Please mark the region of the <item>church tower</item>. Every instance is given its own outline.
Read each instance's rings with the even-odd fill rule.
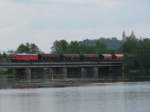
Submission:
[[[134,33],[134,31],[132,31],[130,37],[131,38],[135,39],[136,37]]]
[[[125,31],[123,31],[122,36],[122,40],[124,43],[127,39],[127,37]]]

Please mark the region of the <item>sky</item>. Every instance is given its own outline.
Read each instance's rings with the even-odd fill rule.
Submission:
[[[76,40],[92,39],[96,39],[100,37],[116,37],[121,40],[122,31],[126,31],[127,36],[133,30],[138,37],[142,36],[143,37],[150,37],[150,17],[149,13],[150,7],[150,0],[0,0],[0,51],[15,50],[20,43],[24,43],[28,42],[37,44],[42,51],[49,52],[52,45],[55,40],[67,39],[67,41]]]

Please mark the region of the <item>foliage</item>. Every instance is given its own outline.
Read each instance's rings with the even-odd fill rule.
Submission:
[[[0,62],[3,62],[8,61],[8,57],[6,53],[4,52],[2,53],[0,53]]]
[[[53,44],[52,48],[52,52],[55,53],[61,54],[67,51],[68,46],[68,42],[65,40],[61,40],[59,41],[55,41]]]
[[[145,40],[140,40],[139,42],[139,46],[137,52],[137,58],[139,62],[140,66],[146,70],[148,70],[150,67],[150,39],[143,39]]]
[[[150,39],[146,38],[148,39],[144,39],[138,40],[139,39],[129,37],[126,41],[121,48],[122,51],[124,51],[122,52],[126,54],[126,62],[128,71],[131,71],[136,70],[140,72],[139,76],[140,74],[141,76],[139,77],[143,76],[148,75],[150,74],[149,68],[150,70],[150,57],[149,59],[150,55]]]
[[[20,44],[17,49],[16,52],[17,53],[40,53],[40,51],[38,47],[38,46],[33,43],[29,44],[31,43],[28,43],[24,44]]]
[[[95,45],[97,41],[98,41],[105,44],[108,49],[113,50],[117,50],[122,46],[123,42],[123,41],[116,39],[118,38],[113,37],[111,38],[107,38],[101,37],[101,38],[93,40],[91,40],[87,39],[82,41],[82,43],[91,45]]]
[[[126,41],[122,46],[121,49],[124,53],[133,54],[134,52],[134,55],[137,51],[139,45],[137,44],[139,44],[138,39],[129,37]]]
[[[82,41],[74,41],[68,42],[64,40],[56,41],[55,41],[53,46],[52,48],[52,52],[57,53],[81,53],[79,54],[88,53],[104,53],[121,52],[125,54],[125,69],[132,78],[139,77],[144,77],[150,74],[150,39],[146,38],[147,39],[137,39],[133,32],[132,33],[129,37],[127,37],[125,41],[120,41],[115,38],[110,39],[106,39],[102,38],[95,40],[91,40],[87,39]],[[111,48],[110,45],[115,46],[116,44],[116,47]],[[132,73],[136,73],[136,75],[130,74],[130,72]],[[118,47],[119,46],[121,47]]]
[[[81,53],[79,54],[86,53],[99,53],[108,51],[108,50],[105,44],[98,40],[94,43],[96,44],[90,44],[82,42],[76,41],[71,41],[70,43],[64,40],[59,40],[61,41],[55,41],[52,48],[52,52],[55,53],[61,54],[64,53]]]

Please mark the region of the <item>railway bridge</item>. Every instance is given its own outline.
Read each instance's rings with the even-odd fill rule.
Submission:
[[[13,70],[16,74],[18,78],[19,77],[25,79],[29,81],[36,78],[53,79],[110,79],[120,79],[122,76],[123,61],[106,61],[92,62],[88,61],[86,62],[53,62],[49,63],[45,62],[24,62],[18,63],[20,62],[14,63],[15,62],[4,63],[0,63],[0,69],[5,68]]]

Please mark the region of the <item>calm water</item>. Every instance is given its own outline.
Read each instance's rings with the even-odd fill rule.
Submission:
[[[103,84],[93,84],[88,86],[76,87],[57,88],[39,89],[26,89],[4,90],[0,90],[0,112],[150,112],[150,82],[145,82],[141,83],[125,83]]]

